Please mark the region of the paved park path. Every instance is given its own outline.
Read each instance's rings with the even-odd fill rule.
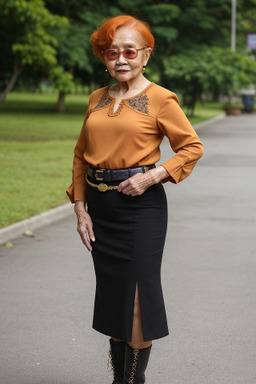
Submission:
[[[238,117],[229,117],[198,130],[205,147],[205,154],[190,177],[178,185],[166,184],[169,206],[169,227],[163,265],[163,284],[170,331],[169,337],[155,341],[147,374],[147,384],[256,384],[256,115],[242,115]],[[79,240],[76,230],[76,220],[73,214],[64,220],[36,231],[34,238],[20,237],[13,241],[14,248],[0,247],[0,384],[110,384],[112,376],[107,370],[108,338],[91,329],[95,281],[91,257]],[[169,153],[168,142],[163,143],[163,154],[166,159]]]

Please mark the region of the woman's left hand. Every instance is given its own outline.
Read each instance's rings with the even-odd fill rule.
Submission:
[[[142,173],[138,173],[131,177],[120,183],[118,187],[118,191],[123,193],[127,195],[135,196],[140,195],[145,192],[145,191],[149,186],[148,181],[144,174]]]
[[[170,176],[167,172],[164,167],[161,166],[150,170],[145,173],[140,173],[136,174],[133,176],[120,183],[118,187],[118,191],[123,193],[127,195],[136,196],[143,194],[146,190],[146,189],[152,185],[157,183],[164,178]]]

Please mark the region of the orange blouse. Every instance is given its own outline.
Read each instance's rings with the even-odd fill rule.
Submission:
[[[161,182],[169,181],[177,183],[187,177],[192,171],[197,161],[203,155],[203,145],[179,105],[178,97],[172,92],[154,83],[150,83],[148,87],[136,96],[122,100],[116,112],[114,112],[115,99],[108,95],[109,86],[94,91],[91,95],[81,132],[74,150],[73,173],[73,182],[66,191],[71,201],[80,200],[86,202],[86,182],[85,178],[88,164],[99,168],[116,169],[134,167],[142,165],[149,165],[159,161],[161,155],[159,146],[165,135],[168,137],[171,147],[176,154],[161,165],[166,169],[170,176]]]

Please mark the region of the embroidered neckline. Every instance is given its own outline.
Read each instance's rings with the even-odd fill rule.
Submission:
[[[116,111],[114,111],[114,109],[116,98],[110,96],[108,92],[111,85],[107,87],[105,92],[102,96],[93,110],[97,110],[100,109],[105,108],[109,105],[108,116],[116,116],[120,113],[123,108],[124,105],[126,105],[133,110],[144,115],[148,115],[148,103],[149,99],[146,93],[154,84],[152,81],[147,87],[136,95],[133,96],[129,98],[123,99],[120,102],[118,107]]]
[[[112,100],[108,95],[106,91],[102,96],[100,100],[99,100],[97,104],[93,109],[93,110],[100,109],[107,107],[112,101]]]
[[[126,104],[127,102],[131,108],[141,112],[141,113],[148,114],[148,102],[149,100],[147,95],[144,95],[142,94],[126,100]]]

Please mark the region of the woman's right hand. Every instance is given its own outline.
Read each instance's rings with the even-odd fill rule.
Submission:
[[[90,216],[86,211],[84,206],[84,202],[80,201],[75,201],[75,203],[74,210],[77,216],[77,230],[80,236],[82,241],[90,252],[92,251],[91,241],[94,242],[95,238],[93,230],[93,224]]]

